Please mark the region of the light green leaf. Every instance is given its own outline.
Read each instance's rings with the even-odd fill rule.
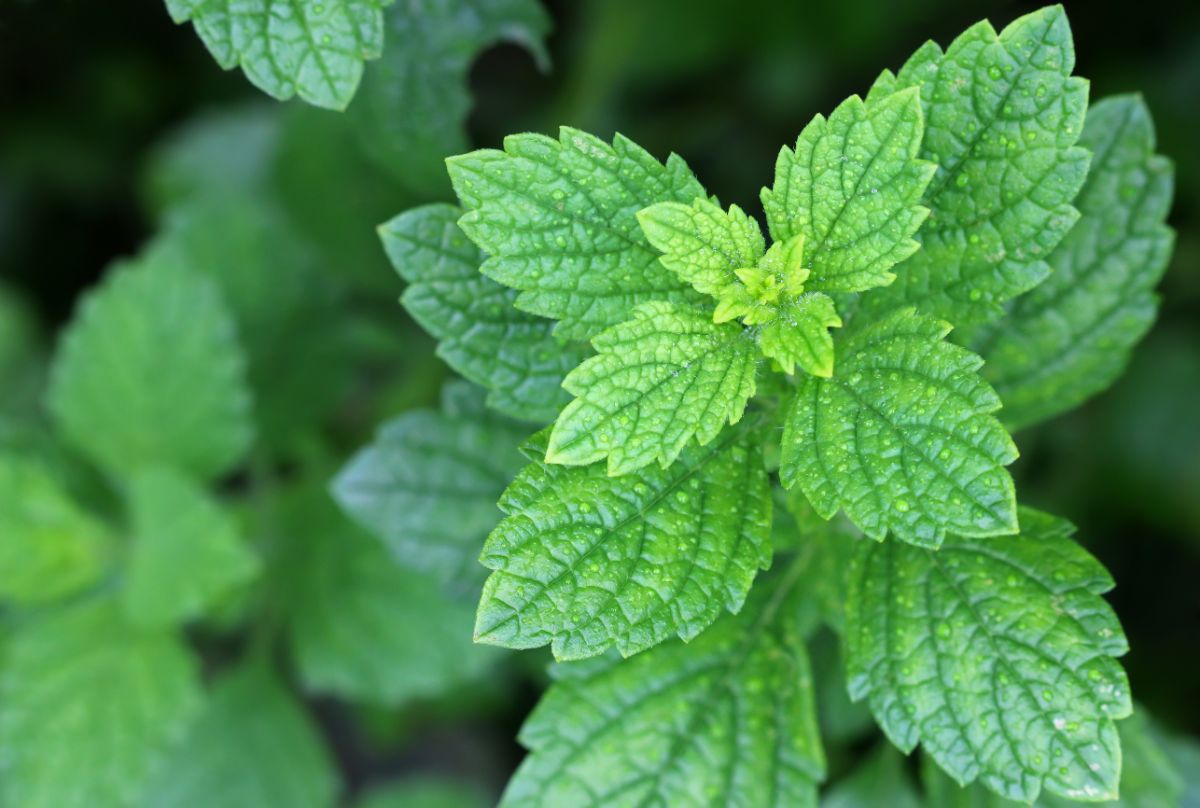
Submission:
[[[849,690],[854,700],[867,699],[885,734],[908,753],[918,743],[954,778],[963,783],[976,780],[1006,798],[1032,803],[1042,790],[1072,798],[1092,801],[1115,798],[1122,759],[1115,721],[1131,712],[1128,682],[1116,658],[1128,649],[1119,622],[1100,596],[1114,585],[1104,568],[1069,537],[1074,529],[1063,520],[1023,508],[1021,535],[991,541],[950,537],[938,552],[894,542],[863,543],[848,580],[846,641]]]
[[[302,440],[335,406],[348,385],[351,368],[343,298],[306,244],[303,236],[276,208],[269,198],[247,194],[223,194],[172,205],[164,227],[152,246],[157,260],[172,261],[214,281],[235,318],[241,343],[245,348],[258,432],[264,442],[282,450]]]
[[[451,158],[447,162],[454,188],[468,213],[459,221],[463,231],[490,256],[481,269],[487,276],[520,292],[516,304],[528,312],[560,320],[554,334],[564,340],[584,340],[628,319],[637,305],[649,301],[697,302],[703,300],[690,286],[663,266],[639,227],[635,213],[655,203],[667,201],[691,202],[705,191],[681,158],[672,154],[664,165],[621,134],[610,145],[582,131],[563,127],[558,140],[533,133],[506,137],[503,150],[481,150]]]
[[[171,634],[142,632],[129,626],[114,603],[100,601],[53,612],[20,626],[5,647],[5,663],[0,676],[0,752],[5,762],[4,778],[0,779],[0,803],[25,808],[82,808],[134,806],[153,769],[172,740],[178,738],[197,711],[200,699],[194,661],[183,645]]]
[[[290,808],[326,808],[333,805],[339,787],[334,765],[314,725],[301,706],[265,666],[254,664],[226,675],[216,683],[206,706],[186,735],[157,770],[140,804],[144,808],[264,808],[281,805]]]
[[[1154,322],[1158,306],[1153,290],[1166,268],[1174,242],[1173,232],[1164,224],[1173,193],[1173,170],[1169,160],[1154,154],[1154,129],[1148,110],[1139,96],[1120,96],[1096,103],[1089,111],[1080,144],[1094,151],[1091,172],[1075,203],[1082,218],[1047,259],[1054,272],[1042,285],[1016,300],[1007,318],[996,324],[995,336],[980,343],[986,361],[985,372],[1006,405],[1000,416],[1011,428],[1025,426],[1067,411],[1109,386],[1123,371],[1132,349]]]
[[[772,238],[779,243],[799,235],[805,237],[806,266],[812,268],[808,286],[815,291],[852,292],[892,283],[894,276],[890,269],[919,248],[913,236],[930,211],[919,204],[936,166],[917,157],[923,130],[921,102],[915,91],[900,91],[888,97],[874,98],[865,104],[855,95],[839,105],[827,119],[819,114],[801,132],[794,150],[784,147],[777,158],[774,186],[763,189],[762,198]]]
[[[1001,406],[997,395],[977,374],[982,360],[968,351],[943,340],[950,326],[905,308],[856,331],[838,345],[837,373],[830,379],[803,376],[785,422],[780,475],[786,487],[799,486],[821,517],[831,518],[841,507],[860,530],[880,541],[889,530],[904,541],[936,548],[947,531],[973,536],[992,536],[1016,531],[1015,495],[1011,477],[1005,468],[1018,454],[1007,432],[991,414]]]
[[[406,413],[382,426],[373,443],[354,456],[333,483],[333,494],[345,512],[382,539],[400,563],[448,582],[478,582],[485,570],[476,561],[486,535],[502,516],[495,503],[509,481],[525,465],[518,449],[528,430],[483,409],[481,395],[467,384],[457,381],[446,386],[442,413],[423,410]]]
[[[379,57],[383,47],[384,31],[382,9],[392,0],[166,0],[167,9],[175,23],[192,22],[198,34],[222,69],[240,66],[252,84],[281,101],[297,95],[309,103],[332,109],[344,109],[356,92],[363,70],[363,61]]]
[[[474,646],[471,641],[472,610],[469,605],[450,598],[434,581],[399,566],[383,547],[343,518],[322,492],[303,489],[287,504],[284,519],[290,543],[279,566],[284,582],[288,638],[303,682],[308,690],[381,705],[396,705],[412,699],[437,696],[478,677],[496,660],[496,650]]]
[[[727,212],[706,197],[698,197],[689,204],[677,202],[661,202],[640,211],[637,216],[643,232],[651,244],[663,253],[660,260],[664,266],[701,293],[719,300],[731,297],[741,285],[735,273],[737,269],[756,266],[767,250],[758,223],[734,204]]]
[[[259,569],[258,559],[243,542],[233,517],[186,477],[165,469],[146,469],[130,478],[127,495],[134,540],[121,601],[131,622],[148,627],[167,626],[200,617],[219,599],[255,576]]]
[[[753,429],[731,428],[709,447],[690,446],[666,469],[653,465],[620,477],[608,477],[603,466],[565,467],[534,462],[515,479],[499,503],[507,516],[489,536],[480,561],[494,571],[484,588],[476,623],[476,640],[516,648],[550,645],[557,659],[576,659],[596,655],[613,645],[626,657],[676,635],[690,641],[726,610],[738,612],[757,571],[770,563],[771,501],[767,477]],[[543,449],[545,431],[533,443],[534,452]]]
[[[456,780],[446,780],[423,777],[409,777],[371,790],[355,804],[355,808],[486,808],[493,803],[484,797],[480,790]]]
[[[202,478],[217,477],[238,463],[251,441],[250,399],[245,380],[245,363],[234,333],[233,319],[213,284],[165,256],[152,256],[110,270],[103,284],[85,297],[60,343],[52,374],[48,403],[64,436],[111,473],[122,474],[147,465],[170,466]]]
[[[422,327],[440,341],[437,354],[459,373],[488,390],[488,405],[510,416],[543,424],[551,422],[571,397],[560,387],[564,376],[591,352],[581,343],[562,344],[551,336],[552,322],[515,308],[517,293],[484,276],[478,269],[487,257],[465,237],[456,223],[462,211],[451,205],[435,204],[406,211],[380,228],[384,246],[395,268],[409,284],[401,301]]]
[[[824,777],[824,758],[816,723],[811,675],[803,641],[794,620],[796,591],[789,575],[758,587],[741,614],[724,618],[690,644],[673,641],[625,661],[611,658],[554,667],[556,680],[520,732],[520,741],[532,751],[511,781],[500,806],[606,806],[619,805],[799,807],[816,805],[816,785]]]
[[[775,360],[786,373],[792,374],[797,364],[808,374],[829,378],[833,373],[835,349],[833,339],[828,329],[841,326],[842,322],[830,297],[820,292],[808,292],[780,309],[778,316],[764,324],[758,334],[758,345],[764,356]]]
[[[368,66],[360,90],[348,113],[360,143],[375,164],[406,187],[425,194],[444,195],[446,182],[444,157],[469,148],[465,124],[471,101],[467,75],[476,56],[497,43],[512,43],[530,50],[543,71],[550,63],[542,42],[552,24],[538,0],[423,0],[419,3],[398,1],[385,12],[386,47],[381,58]]]
[[[103,571],[109,551],[110,538],[104,526],[79,509],[42,463],[15,456],[0,456],[0,599],[18,604],[47,603],[82,590],[96,581]]]
[[[933,214],[920,232],[921,249],[896,268],[896,283],[863,296],[863,309],[873,316],[908,304],[962,326],[1001,317],[1003,302],[1037,285],[1050,271],[1045,260],[1079,217],[1071,203],[1087,175],[1089,154],[1075,145],[1082,128],[1088,93],[1087,81],[1070,76],[1075,60],[1071,32],[1062,6],[1051,6],[1017,19],[998,35],[987,20],[969,28],[944,52],[932,41],[917,51],[896,76],[885,71],[872,90],[867,103],[907,87],[919,87],[925,114],[925,133],[920,155],[940,166],[924,197]]]
[[[562,411],[551,433],[546,456],[547,462],[574,465],[589,464],[607,457],[610,475],[626,474],[657,460],[663,465],[671,464],[693,437],[703,446],[714,439],[726,423],[737,423],[754,393],[758,357],[751,335],[737,324],[717,324],[700,310],[658,302],[643,304],[634,310],[631,320],[608,329],[591,340],[598,353],[567,375],[562,386],[577,397]]]

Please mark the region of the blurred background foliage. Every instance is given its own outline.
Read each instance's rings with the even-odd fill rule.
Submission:
[[[385,52],[412,46],[417,67],[369,68],[359,95],[345,114],[266,99],[237,72],[220,72],[189,27],[175,27],[157,1],[0,0],[0,445],[46,459],[79,498],[103,515],[114,510],[113,493],[97,473],[54,440],[39,401],[56,334],[115,258],[176,253],[201,264],[227,298],[247,350],[258,436],[245,467],[221,483],[221,490],[267,560],[266,584],[230,601],[191,632],[214,676],[255,640],[247,614],[292,636],[290,673],[312,694],[311,710],[351,794],[363,792],[368,806],[482,804],[497,793],[521,755],[514,733],[543,686],[540,654],[492,655],[465,647],[471,609],[388,564],[377,543],[346,522],[323,494],[329,476],[388,417],[435,402],[447,373],[427,338],[395,302],[403,288],[380,248],[375,226],[412,205],[451,197],[440,159],[470,146],[495,146],[506,133],[576,126],[606,137],[619,130],[659,156],[678,151],[720,199],[753,209],[780,146],[792,141],[809,117],[866,88],[882,67],[896,67],[927,37],[945,43],[981,16],[1002,25],[1036,3],[920,0],[781,3],[774,0],[550,0],[542,17],[505,18],[506,2],[458,29],[390,28]],[[1162,286],[1163,312],[1120,383],[1079,410],[1016,437],[1023,454],[1015,469],[1023,501],[1075,520],[1081,538],[1119,582],[1111,597],[1134,649],[1125,661],[1136,695],[1168,728],[1200,734],[1200,473],[1200,49],[1200,4],[1068,2],[1078,52],[1077,74],[1091,78],[1093,98],[1140,89],[1155,116],[1160,151],[1177,162],[1176,255]],[[824,724],[835,744],[862,751],[863,713],[844,702],[832,655],[817,653]],[[389,612],[367,602],[348,639],[327,610],[354,609],[352,586],[390,593]],[[379,651],[348,674],[322,657],[339,642]],[[220,692],[234,702],[260,686],[249,672]],[[413,777],[450,774],[471,784],[465,793]],[[469,87],[471,97],[446,93],[423,69]],[[833,774],[853,756],[833,750]],[[394,613],[421,614],[397,629]]]

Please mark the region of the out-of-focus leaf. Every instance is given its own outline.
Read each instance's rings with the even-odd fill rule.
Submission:
[[[340,786],[336,769],[321,737],[303,707],[263,663],[255,661],[226,675],[216,683],[202,712],[155,772],[139,804],[140,808],[283,808],[331,808]]]
[[[479,582],[485,570],[477,561],[485,538],[502,516],[495,502],[524,463],[518,449],[527,429],[486,409],[479,390],[459,380],[445,385],[441,412],[422,410],[406,413],[383,425],[372,444],[361,450],[348,462],[333,484],[334,496],[345,511],[383,540],[398,562],[411,569],[425,572],[446,583]]]
[[[21,623],[6,645],[0,679],[0,755],[6,764],[0,783],[0,803],[23,808],[127,808],[137,805],[143,788],[171,742],[179,737],[196,712],[201,701],[193,658],[173,634],[135,630],[125,619],[115,603],[104,601],[78,605]]]
[[[372,789],[355,804],[355,808],[484,808],[491,804],[479,789],[458,781],[435,779],[427,777],[412,777]]]
[[[833,785],[820,801],[821,808],[913,808],[921,808],[922,803],[904,772],[904,759],[890,746],[883,744],[864,762],[851,772],[849,776]]]
[[[78,507],[42,463],[13,455],[0,455],[0,600],[23,604],[45,603],[79,591],[94,582],[102,572],[111,540],[105,527]]]
[[[245,360],[237,338],[233,319],[215,284],[165,256],[152,255],[113,269],[100,287],[86,296],[60,342],[52,371],[49,405],[65,437],[111,474],[121,475],[141,466],[168,465],[203,479],[219,476],[238,463],[251,442],[250,396],[245,377]]]
[[[494,650],[471,644],[472,609],[465,603],[450,598],[435,581],[398,565],[383,546],[344,518],[324,492],[302,489],[284,512],[287,547],[279,564],[283,580],[288,637],[304,685],[311,691],[387,705],[439,695],[481,675],[498,656]]]
[[[214,280],[237,320],[238,334],[246,352],[258,434],[270,447],[286,449],[331,410],[345,390],[353,364],[349,349],[346,309],[339,288],[320,265],[301,235],[267,198],[237,195],[203,198],[173,207],[153,251]]]
[[[257,574],[258,560],[243,543],[232,516],[185,476],[166,469],[145,469],[134,474],[127,487],[133,545],[122,602],[132,623],[148,627],[173,625],[203,615],[218,599]]]
[[[538,0],[402,0],[385,12],[387,47],[381,60],[369,66],[360,93],[349,114],[353,117],[360,142],[378,166],[408,188],[421,194],[442,193],[447,186],[443,157],[463,151],[468,145],[464,124],[471,101],[467,86],[467,72],[477,54],[497,42],[511,42],[528,48],[544,70],[549,64],[542,42],[551,25]]]

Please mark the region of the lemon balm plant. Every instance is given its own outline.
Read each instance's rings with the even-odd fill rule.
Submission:
[[[983,21],[943,48],[928,42],[896,72],[884,71],[867,93],[814,118],[779,156],[758,217],[714,198],[678,155],[661,162],[631,141],[562,128],[558,138],[526,133],[447,161],[461,207],[439,204],[408,211],[380,228],[389,255],[408,285],[403,304],[439,342],[439,355],[486,394],[486,406],[463,407],[461,388],[448,389],[447,410],[399,417],[344,469],[334,488],[345,509],[384,538],[399,558],[461,589],[482,582],[475,640],[516,649],[551,647],[554,682],[520,734],[530,753],[505,792],[505,805],[813,805],[825,768],[806,642],[822,624],[839,635],[850,697],[866,703],[885,736],[904,752],[922,748],[930,804],[961,804],[945,776],[974,789],[975,804],[1115,800],[1124,769],[1142,768],[1130,781],[1167,794],[1173,785],[1146,775],[1153,757],[1118,658],[1128,649],[1119,622],[1102,597],[1114,582],[1075,540],[1067,519],[1020,506],[1008,467],[1019,455],[1009,431],[1063,413],[1111,384],[1156,316],[1155,288],[1171,253],[1172,166],[1156,153],[1150,115],[1137,95],[1089,101],[1063,8],[1050,6],[999,31]],[[491,499],[503,484],[498,525]]]

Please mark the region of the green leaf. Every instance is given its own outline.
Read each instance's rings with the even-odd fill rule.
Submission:
[[[166,0],[167,9],[175,23],[192,22],[198,34],[222,69],[240,66],[253,84],[276,99],[285,100],[297,95],[309,103],[332,109],[345,109],[358,87],[365,60],[377,58],[382,51],[384,35],[383,10],[390,0],[191,0]]]
[[[278,211],[270,197],[225,193],[174,205],[151,251],[168,255],[155,260],[173,261],[214,281],[235,318],[241,343],[245,347],[258,434],[269,445],[282,450],[300,441],[333,409],[346,389],[353,363],[350,359],[342,295],[306,245],[303,235]]]
[[[786,487],[799,486],[821,517],[829,519],[841,508],[862,531],[880,541],[889,530],[904,541],[936,548],[947,531],[970,536],[988,536],[1016,532],[1015,491],[1006,466],[1018,456],[1010,436],[991,414],[1001,406],[997,395],[977,374],[982,361],[970,352],[943,339],[950,329],[946,324],[905,309],[856,331],[838,345],[837,373],[830,379],[802,377],[784,427],[780,476]]]
[[[1114,585],[1104,568],[1069,537],[1074,529],[1063,520],[1023,508],[1021,535],[995,540],[949,538],[938,552],[894,542],[863,543],[849,578],[846,637],[849,690],[854,700],[866,699],[889,739],[907,753],[918,743],[959,783],[977,780],[1003,797],[1031,803],[1043,789],[1074,799],[1097,800],[1115,798],[1122,754],[1114,721],[1131,712],[1128,683],[1116,658],[1128,649],[1119,622],[1100,596]]]
[[[531,51],[542,71],[550,64],[542,41],[551,28],[550,18],[537,0],[424,0],[419,3],[397,2],[385,12],[385,31],[388,44],[381,58],[367,67],[362,86],[349,113],[357,139],[373,162],[405,186],[424,194],[444,195],[446,179],[444,157],[469,148],[465,124],[471,101],[467,75],[476,56],[497,43],[513,43]]]
[[[699,292],[719,300],[730,297],[741,284],[735,274],[737,269],[756,266],[767,250],[758,223],[734,204],[727,212],[706,197],[698,197],[689,204],[677,202],[661,202],[639,212],[636,216],[649,243],[662,252],[661,263]]]
[[[1068,410],[1108,387],[1123,371],[1132,349],[1151,327],[1159,308],[1153,290],[1166,268],[1175,239],[1165,222],[1173,192],[1173,169],[1169,161],[1154,153],[1154,129],[1147,107],[1139,96],[1119,96],[1096,103],[1089,111],[1080,144],[1094,151],[1091,172],[1075,203],[1082,218],[1047,259],[1054,272],[1043,284],[1015,301],[1008,317],[997,324],[995,337],[982,343],[986,374],[1006,405],[1000,416],[1011,427],[1027,426]]]
[[[999,34],[984,20],[960,35],[944,53],[932,41],[917,51],[895,77],[887,71],[876,82],[867,103],[908,87],[919,87],[925,114],[925,133],[920,155],[940,166],[924,197],[933,214],[920,232],[921,249],[896,268],[897,282],[863,296],[863,309],[874,316],[908,304],[962,326],[1001,317],[1003,302],[1037,285],[1051,271],[1045,260],[1079,217],[1071,203],[1085,180],[1089,159],[1088,150],[1074,146],[1082,128],[1088,93],[1087,81],[1070,75],[1076,61],[1070,29],[1062,6],[1051,6],[1017,19]]]
[[[381,426],[374,442],[353,457],[333,483],[333,494],[346,513],[382,539],[400,563],[448,582],[477,582],[484,572],[476,561],[486,535],[502,516],[495,504],[507,484],[524,464],[518,449],[528,430],[484,410],[479,392],[461,382],[446,385],[442,412],[422,410],[407,413]]]
[[[770,563],[771,497],[754,431],[742,427],[728,430],[709,447],[689,446],[675,463],[664,469],[654,465],[620,477],[608,477],[603,466],[565,467],[533,462],[514,480],[499,503],[507,515],[488,538],[480,561],[494,571],[485,585],[476,622],[476,640],[518,649],[550,644],[556,659],[576,659],[596,655],[614,645],[625,657],[677,635],[692,640],[725,610],[738,612],[757,571]],[[545,431],[533,443],[534,452],[544,448]]]
[[[834,785],[821,801],[821,808],[879,808],[884,805],[890,808],[922,808],[922,803],[905,774],[903,758],[887,745],[883,743],[867,760],[852,771],[849,776]]]
[[[495,660],[496,651],[471,644],[472,609],[443,593],[435,581],[399,566],[384,547],[343,519],[323,493],[302,488],[286,507],[284,519],[290,544],[279,566],[283,574],[288,638],[304,685],[310,691],[381,705],[396,705],[412,699],[436,696],[481,676]]]
[[[263,808],[270,805],[292,808],[325,808],[333,805],[339,787],[334,765],[317,730],[303,708],[264,665],[253,664],[223,676],[214,687],[206,707],[178,745],[156,771],[141,803],[144,808]]]
[[[810,375],[829,378],[833,373],[835,350],[833,338],[827,329],[843,325],[833,300],[821,292],[808,292],[781,309],[778,316],[764,324],[758,334],[758,345],[764,355],[775,360],[786,373],[792,374],[797,364]]]
[[[466,785],[459,781],[444,780],[425,777],[407,777],[402,780],[372,789],[360,800],[354,804],[356,808],[485,808],[492,803],[476,788]]]
[[[919,245],[912,237],[930,212],[919,204],[936,166],[916,157],[922,141],[923,124],[920,100],[915,91],[903,91],[865,103],[854,95],[835,109],[828,119],[818,114],[801,132],[794,150],[784,147],[777,158],[774,186],[763,189],[762,198],[772,238],[779,243],[799,235],[805,238],[806,266],[812,267],[808,285],[813,291],[854,292],[891,283],[895,276],[889,269],[915,252]]]
[[[127,624],[115,604],[100,601],[53,612],[20,626],[5,647],[5,663],[0,676],[0,752],[5,762],[5,775],[0,781],[0,802],[24,808],[63,808],[135,805],[145,783],[170,742],[181,734],[198,709],[200,696],[193,658],[172,634],[140,632]]]
[[[1151,734],[1149,724],[1139,706],[1133,715],[1117,724],[1123,754],[1119,799],[1103,803],[1112,808],[1179,808],[1184,785],[1179,773]],[[995,796],[977,785],[961,787],[939,770],[927,756],[922,759],[922,777],[927,795],[928,808],[1016,808],[1021,804]],[[1043,793],[1035,804],[1035,808],[1068,808],[1078,805],[1076,801]]]
[[[233,319],[213,284],[165,256],[153,256],[111,270],[102,285],[85,297],[60,343],[52,374],[48,403],[65,437],[111,473],[121,474],[149,465],[171,466],[204,479],[221,475],[239,462],[251,440],[250,399],[245,380],[245,362],[234,333]]]
[[[672,463],[693,437],[703,446],[714,439],[726,423],[737,423],[754,391],[758,356],[750,334],[734,323],[717,324],[700,310],[659,302],[642,304],[634,310],[632,319],[598,334],[591,342],[598,353],[567,375],[562,386],[577,397],[560,413],[549,440],[546,462],[581,466],[607,457],[609,475],[625,474],[658,460],[663,466]]]
[[[727,806],[816,806],[816,785],[824,777],[824,758],[816,723],[811,675],[803,641],[794,620],[796,590],[789,575],[758,587],[741,614],[724,618],[691,643],[673,641],[624,661],[613,658],[554,667],[554,683],[521,730],[520,741],[532,751],[511,781],[500,806],[608,806],[612,805]]]
[[[584,340],[628,319],[637,305],[649,301],[697,302],[702,300],[692,288],[662,265],[640,229],[635,213],[655,203],[666,201],[691,202],[705,191],[681,158],[672,154],[664,166],[626,137],[617,134],[612,145],[581,131],[563,127],[558,140],[532,133],[506,137],[503,150],[480,150],[448,159],[447,163],[456,193],[468,211],[459,223],[464,231],[490,258],[481,266],[485,275],[520,292],[516,304],[528,312],[560,320],[554,334],[564,340]]]
[[[0,599],[18,604],[47,603],[81,591],[96,581],[104,570],[111,540],[105,527],[76,506],[48,469],[39,462],[15,456],[0,456]]]
[[[189,118],[154,146],[148,158],[145,183],[148,206],[159,214],[197,197],[212,195],[229,198],[257,193],[269,183],[279,139],[281,119],[276,110],[265,104],[256,102],[201,113]]]
[[[515,308],[517,293],[484,276],[478,269],[487,257],[463,235],[457,224],[461,209],[449,205],[437,204],[409,210],[379,228],[384,246],[395,268],[409,284],[401,300],[406,308],[426,331],[439,340],[437,354],[459,373],[488,390],[488,405],[510,416],[543,424],[552,421],[571,398],[561,387],[563,377],[590,353],[586,345],[575,343],[561,345],[551,334],[552,322]]]
[[[259,573],[258,559],[243,542],[233,517],[186,477],[166,469],[146,469],[130,478],[127,496],[133,532],[133,543],[122,601],[131,622],[148,627],[167,626],[203,616],[221,598]]]

